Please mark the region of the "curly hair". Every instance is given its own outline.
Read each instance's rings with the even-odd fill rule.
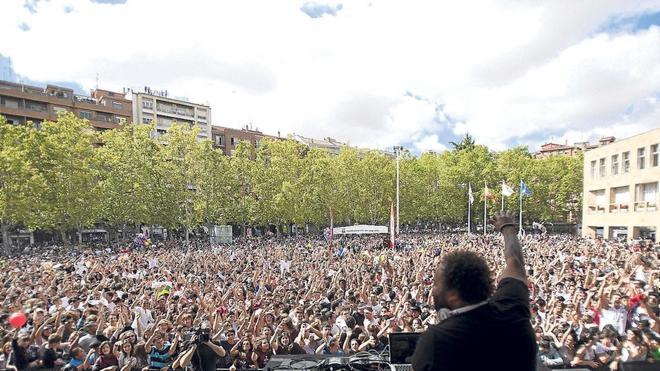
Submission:
[[[469,251],[456,251],[445,255],[441,263],[438,267],[436,277],[440,279],[443,285],[446,290],[456,290],[463,301],[468,304],[477,303],[487,299],[492,294],[494,281],[489,267],[484,259],[476,253]]]

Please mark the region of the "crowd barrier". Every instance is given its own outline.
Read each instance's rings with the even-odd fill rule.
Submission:
[[[625,362],[620,364],[620,371],[655,371],[660,370],[660,362],[634,361],[636,362]],[[576,368],[549,368],[539,365],[538,370],[541,371],[559,371],[563,370],[582,371],[610,371],[609,367],[603,366],[596,368],[574,367]],[[264,369],[256,369],[252,368],[244,369],[239,368],[234,371],[245,371],[266,370]],[[230,368],[216,368],[216,371],[230,371]],[[0,368],[0,371],[15,371],[10,369]],[[184,369],[178,369],[182,371]]]
[[[660,370],[660,362],[635,361],[633,362],[626,362],[620,363],[619,370],[624,371],[655,371]],[[574,367],[576,368],[543,368],[539,367],[539,371],[544,370],[559,371],[563,370],[582,371],[610,371],[609,366],[601,366],[597,368]]]

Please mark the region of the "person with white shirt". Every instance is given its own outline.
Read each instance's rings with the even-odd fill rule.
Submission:
[[[599,294],[600,298],[596,307],[600,310],[600,318],[599,329],[601,330],[609,324],[613,326],[621,336],[625,335],[628,311],[625,305],[624,305],[620,294],[616,292],[612,294],[611,300],[608,299],[607,295],[604,291],[606,286],[604,283],[601,287]]]

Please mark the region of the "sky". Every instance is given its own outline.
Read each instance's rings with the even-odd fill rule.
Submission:
[[[628,137],[660,126],[660,0],[450,1],[399,1],[359,0],[343,1],[243,0],[231,1],[163,0],[1,0],[0,5],[0,77],[35,84],[60,83],[85,93],[96,86],[111,90],[150,87],[212,107],[212,123],[237,128],[249,124],[267,134],[296,134],[317,138],[330,137],[356,146],[383,149],[402,144],[415,153],[444,150],[467,133],[495,151],[526,144],[534,152],[545,142],[570,143],[597,139],[603,136]]]

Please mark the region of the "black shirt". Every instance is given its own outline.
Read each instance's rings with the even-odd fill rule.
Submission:
[[[530,323],[529,292],[527,287],[522,281],[512,278],[504,278],[500,282],[494,294],[486,304],[473,310],[453,316],[438,324],[431,326],[420,338],[413,356],[412,364],[415,371],[464,370],[479,370],[502,369],[510,371],[523,371],[535,370],[537,349],[534,332]]]
[[[193,354],[191,361],[190,366],[193,370],[200,371],[215,371],[216,367],[216,364],[221,357],[210,347],[208,345],[201,343],[203,344],[198,345],[196,350]],[[218,343],[214,342],[215,345],[222,346]]]
[[[228,340],[224,340],[220,342],[221,347],[222,346],[226,353],[225,357],[219,357],[218,362],[216,365],[219,368],[228,368],[232,365],[233,361],[233,356],[232,358],[230,354],[231,350],[236,343],[232,344],[227,341]]]
[[[45,369],[54,369],[56,365],[55,364],[55,363],[58,358],[57,353],[52,349],[44,347],[40,352],[40,359],[42,363],[42,368]]]

